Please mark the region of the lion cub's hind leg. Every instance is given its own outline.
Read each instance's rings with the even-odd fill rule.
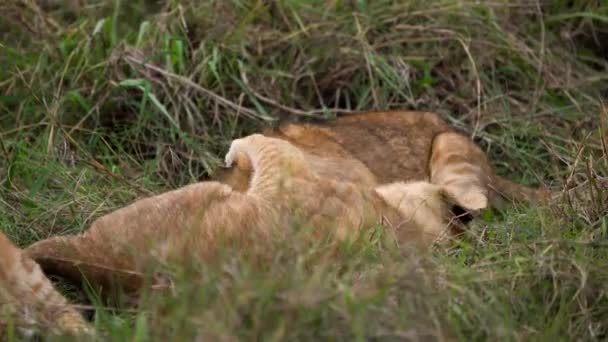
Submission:
[[[74,308],[70,307],[67,301],[54,287],[41,270],[38,264],[28,257],[8,240],[4,234],[0,233],[0,333],[6,319],[11,319],[24,334],[30,334],[34,331],[50,331],[54,333],[65,333],[83,336],[93,334],[92,328]]]

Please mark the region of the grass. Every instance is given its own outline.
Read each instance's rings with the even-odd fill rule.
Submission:
[[[482,2],[458,0],[400,1],[378,0],[193,1],[56,1],[8,0],[0,6],[0,228],[22,247],[51,235],[81,232],[96,218],[135,199],[207,178],[218,166],[230,140],[283,120],[326,119],[349,111],[403,109],[436,111],[455,126],[469,132],[491,157],[499,173],[526,184],[546,184],[563,192],[562,199],[550,206],[516,206],[501,212],[489,211],[473,224],[467,237],[452,249],[419,254],[400,249],[380,234],[371,239],[338,246],[314,240],[294,228],[292,238],[275,247],[271,258],[262,263],[233,247],[215,262],[164,266],[172,279],[171,291],[144,294],[136,310],[124,304],[112,309],[95,300],[95,325],[109,340],[405,340],[409,339],[510,340],[590,340],[608,337],[608,155],[607,150],[608,114],[608,5],[601,1],[504,1]]]

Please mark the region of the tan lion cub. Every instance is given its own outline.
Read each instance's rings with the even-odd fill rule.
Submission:
[[[342,116],[333,121],[318,124],[306,123],[290,123],[265,131],[264,135],[289,141],[304,152],[314,170],[330,179],[346,180],[363,185],[372,186],[400,181],[429,181],[442,187],[456,203],[464,208],[482,209],[490,205],[496,206],[504,200],[515,201],[535,200],[543,196],[544,192],[514,183],[495,174],[484,152],[467,137],[457,132],[435,113],[423,112],[396,111],[392,112],[370,112]],[[251,172],[246,164],[241,167],[233,167],[220,172],[214,177],[238,190],[246,189]]]
[[[401,241],[427,246],[442,235],[449,225],[450,214],[441,187],[424,182],[393,184],[375,188],[324,177],[317,173],[306,153],[285,140],[267,137],[257,134],[233,142],[226,158],[227,165],[236,164],[252,169],[252,174],[246,190],[240,192],[218,182],[205,182],[194,184],[156,196],[140,200],[97,219],[86,233],[72,236],[55,237],[35,243],[26,250],[27,254],[40,263],[45,271],[79,279],[84,275],[94,284],[108,285],[113,280],[126,290],[137,290],[142,284],[137,271],[144,269],[147,257],[164,259],[173,258],[213,257],[220,242],[233,241],[255,248],[271,237],[287,233],[291,224],[303,224],[321,232],[332,232],[339,239],[354,235],[360,228],[383,222],[394,231]]]
[[[6,334],[2,331],[11,323],[24,335],[31,335],[34,331],[60,333],[66,333],[80,335],[91,335],[93,330],[78,312],[68,305],[67,300],[56,290],[37,264],[9,241],[4,234],[0,233],[0,339]]]

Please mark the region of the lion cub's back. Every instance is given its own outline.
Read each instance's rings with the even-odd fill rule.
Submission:
[[[429,176],[429,162],[434,138],[441,133],[453,130],[437,114],[422,112],[394,111],[396,112],[369,112],[342,116],[332,122],[316,123],[287,123],[275,128],[265,130],[263,135],[288,141],[306,153],[311,168],[321,177],[334,180],[352,182],[361,186],[371,186],[405,180],[427,180]],[[218,171],[213,178],[232,187],[238,191],[244,191],[248,188],[251,177],[251,169],[234,167]]]
[[[368,112],[342,116],[332,122],[317,124],[288,124],[264,133],[281,137],[310,152],[324,156],[353,157],[369,169],[379,183],[387,183],[402,180],[420,180],[427,179],[429,174],[428,166],[434,138],[441,133],[454,130],[435,113],[423,112],[396,111],[394,112]]]

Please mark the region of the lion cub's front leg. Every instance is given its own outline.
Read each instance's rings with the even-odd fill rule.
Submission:
[[[28,257],[8,240],[4,234],[0,233],[0,337],[2,333],[2,326],[10,320],[21,330],[26,334],[35,331],[50,331],[56,333],[66,333],[78,335],[93,335],[93,329],[82,317],[53,286],[49,280],[43,273],[38,264]]]

